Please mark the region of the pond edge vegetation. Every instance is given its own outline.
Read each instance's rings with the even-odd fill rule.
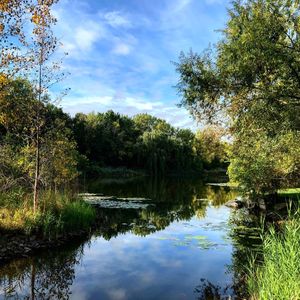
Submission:
[[[299,299],[300,293],[300,269],[299,271],[300,261],[299,251],[300,245],[300,210],[298,205],[298,209],[292,213],[291,210],[287,219],[279,223],[279,228],[275,228],[274,224],[265,231],[262,237],[261,255],[255,256],[249,256],[249,264],[247,274],[247,290],[251,300],[287,299],[294,300]]]

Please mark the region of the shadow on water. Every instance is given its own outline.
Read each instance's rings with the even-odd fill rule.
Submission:
[[[166,179],[157,180],[145,177],[140,179],[92,181],[81,191],[109,196],[128,198],[143,198],[143,205],[130,207],[130,201],[121,207],[99,207],[97,211],[101,221],[91,240],[71,244],[58,250],[45,252],[30,258],[15,260],[6,265],[0,267],[0,299],[210,299],[227,299],[224,295],[233,296],[240,292],[239,283],[242,278],[242,266],[248,246],[253,246],[257,232],[249,235],[254,238],[251,242],[247,239],[248,231],[243,236],[242,229],[249,227],[257,228],[250,216],[234,213],[222,205],[236,197],[236,193],[225,187],[207,186],[198,180]]]

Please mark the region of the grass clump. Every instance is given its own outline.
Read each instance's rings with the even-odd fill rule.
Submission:
[[[81,199],[75,197],[66,193],[60,193],[46,192],[41,194],[39,198],[39,209],[35,214],[32,209],[32,195],[18,191],[4,194],[0,194],[0,229],[5,232],[11,231],[15,231],[29,235],[32,234],[38,234],[44,237],[53,237],[70,232],[75,232],[79,230],[86,230],[90,228],[95,221],[96,215],[95,210]]]
[[[300,188],[287,188],[289,189],[284,189],[278,190],[278,194],[281,196],[299,196],[300,198]]]
[[[300,300],[300,257],[299,253],[300,245],[300,212],[299,208],[297,212],[281,225],[280,232],[276,231],[273,226],[263,238],[263,243],[262,247],[263,253],[263,262],[259,264],[255,263],[254,260],[250,268],[248,280],[247,279],[248,290],[252,300]]]

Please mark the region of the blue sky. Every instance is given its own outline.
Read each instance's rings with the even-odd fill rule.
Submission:
[[[221,35],[215,30],[223,28],[227,18],[226,9],[230,2],[226,0],[62,0],[54,7],[54,14],[58,20],[55,30],[57,35],[63,44],[63,50],[70,53],[64,61],[63,68],[71,74],[62,84],[72,89],[60,104],[64,110],[73,115],[77,112],[104,112],[110,109],[131,116],[138,113],[146,112],[165,119],[175,126],[190,128],[195,128],[195,123],[184,108],[179,108],[175,105],[181,101],[175,88],[178,78],[174,66],[170,61],[177,61],[180,51],[188,51],[192,48],[195,52],[200,52],[218,40]]]

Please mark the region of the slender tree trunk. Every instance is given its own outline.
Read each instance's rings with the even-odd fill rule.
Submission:
[[[36,139],[35,143],[36,145],[35,164],[35,168],[34,189],[33,194],[34,198],[33,199],[34,213],[37,211],[39,202],[39,192],[40,170],[40,129],[41,125],[40,123],[41,121],[40,110],[42,91],[42,74],[43,52],[43,47],[41,47],[40,52],[39,72],[39,76],[38,97],[37,110],[36,123],[37,121],[36,128]]]
[[[34,214],[37,210],[38,206],[39,186],[40,168],[40,143],[39,130],[39,126],[38,126],[36,138],[36,145],[35,164],[35,171],[34,190]]]

